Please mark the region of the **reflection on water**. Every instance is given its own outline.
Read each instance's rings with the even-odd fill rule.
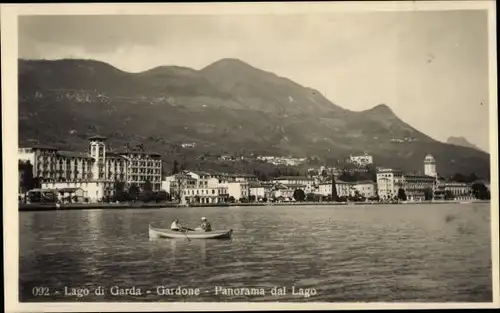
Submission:
[[[20,301],[322,301],[337,302],[360,301],[455,301],[492,301],[489,205],[417,205],[330,207],[324,206],[286,207],[204,208],[57,211],[47,212],[24,212],[20,214]],[[201,216],[208,216],[214,229],[234,229],[233,239],[229,241],[220,240],[152,239],[148,238],[148,224],[166,229],[177,216],[185,226],[197,227]],[[100,297],[93,294],[83,297],[67,296],[52,294],[47,297],[37,297],[32,294],[33,286],[45,286],[61,291],[66,287],[94,289],[102,285],[108,292]],[[199,296],[161,296],[156,293],[156,286],[198,288],[202,291]],[[223,295],[215,293],[215,286],[230,288],[265,288],[266,295]],[[112,286],[141,288],[144,292],[141,296],[109,294]],[[317,294],[308,298],[291,294],[293,288],[315,288]],[[275,286],[287,288],[288,293],[278,296],[271,295],[270,290]]]

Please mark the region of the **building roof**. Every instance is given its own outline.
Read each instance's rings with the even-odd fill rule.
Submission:
[[[90,137],[89,136],[88,140],[105,140],[108,138],[103,136],[97,135],[95,135]]]
[[[400,170],[398,170],[386,168],[377,168],[377,174],[380,173],[396,173],[400,174],[403,172]]]
[[[314,180],[312,178],[308,178],[304,176],[281,176],[274,179],[277,180],[305,180],[310,181]]]
[[[406,177],[411,178],[420,178],[433,179],[433,180],[436,179],[432,176],[417,174],[404,174],[405,179]]]
[[[52,146],[46,145],[44,145],[36,144],[36,145],[24,147],[19,147],[22,148],[30,148],[34,149],[49,150],[58,150],[60,149]]]
[[[287,186],[283,185],[280,184],[280,185],[275,186],[275,189],[280,190],[285,190],[289,189]]]
[[[68,188],[62,188],[57,190],[60,192],[67,192],[71,193],[76,191],[79,190],[83,190],[82,188],[74,187],[66,187]]]
[[[307,185],[299,184],[285,184],[286,187],[291,188],[305,188],[306,186]]]
[[[373,181],[367,180],[363,180],[365,181],[360,181],[354,182],[352,183],[358,185],[365,184],[375,184],[375,182]]]
[[[86,158],[93,159],[93,157],[89,154],[84,152],[70,151],[58,151],[57,154],[63,157],[72,158]]]
[[[122,155],[133,154],[140,154],[152,156],[161,156],[161,154],[156,152],[150,151],[137,151],[131,150],[119,149],[112,152],[114,153]]]
[[[232,173],[234,174],[229,174],[229,176],[238,177],[243,177],[252,178],[257,177],[256,175],[243,173]]]
[[[110,157],[111,158],[121,158],[127,160],[125,156],[119,154],[113,151],[114,152],[106,152],[106,158]]]
[[[338,184],[352,184],[354,183],[347,182],[340,180],[335,180],[335,183]],[[332,182],[331,181],[329,182],[320,183],[319,185],[332,185]]]

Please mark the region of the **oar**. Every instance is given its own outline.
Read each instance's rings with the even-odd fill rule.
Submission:
[[[187,239],[189,240],[187,241],[191,241],[189,237],[188,237],[186,233],[187,233],[187,230],[182,230],[182,231]]]

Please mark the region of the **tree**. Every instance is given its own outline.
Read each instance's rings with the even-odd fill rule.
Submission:
[[[479,177],[477,177],[475,173],[471,173],[467,178],[467,182],[472,183],[479,179]]]
[[[134,183],[129,187],[129,189],[128,193],[131,200],[137,200],[138,196],[139,196],[140,190],[138,186]]]
[[[483,182],[476,182],[471,186],[472,188],[472,192],[475,198],[481,200],[486,200],[490,199],[490,194],[488,189]]]
[[[306,197],[305,192],[301,189],[296,189],[293,194],[293,198],[297,201],[304,201]]]
[[[146,192],[152,192],[152,183],[148,180],[147,179],[144,183],[143,190]]]
[[[140,192],[139,197],[140,201],[147,203],[153,200],[154,198],[154,194],[152,192],[144,191],[142,192]]]
[[[114,190],[113,201],[124,201],[128,200],[125,198],[125,183],[123,182],[115,182],[114,185]]]
[[[250,195],[249,198],[249,202],[255,202],[256,200],[256,196],[254,195]]]
[[[453,175],[452,180],[456,182],[465,183],[463,182],[468,182],[468,177],[465,176],[460,173],[457,173]]]
[[[405,190],[403,188],[399,188],[398,190],[397,199],[402,201],[406,201],[407,200],[407,196]]]
[[[155,198],[157,202],[165,201],[169,200],[170,196],[165,190],[162,190],[157,193]]]
[[[444,194],[444,199],[447,200],[453,200],[454,198],[454,197],[451,191],[450,190],[446,190]]]
[[[308,193],[306,196],[306,200],[307,202],[311,202],[315,201],[315,195],[312,193]]]
[[[431,188],[428,188],[424,189],[424,194],[425,200],[432,200],[433,198],[433,190]]]
[[[175,161],[174,159],[173,165],[172,174],[174,174],[174,175],[178,173],[179,173],[179,164],[176,159]]]
[[[338,196],[336,187],[335,176],[336,175],[332,174],[332,201],[338,201]]]
[[[235,202],[235,198],[232,196],[230,196],[228,200],[229,200],[230,203],[234,203]]]
[[[20,184],[21,187],[24,193],[35,188],[35,181],[33,175],[33,166],[30,162],[29,159],[28,161],[19,163],[19,170],[22,172],[23,178]]]

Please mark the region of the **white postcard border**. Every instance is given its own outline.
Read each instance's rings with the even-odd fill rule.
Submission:
[[[359,2],[239,3],[203,3],[131,4],[2,4],[0,8],[1,18],[2,105],[3,173],[4,261],[5,285],[4,292],[6,312],[61,312],[84,311],[92,312],[103,311],[165,311],[192,310],[196,311],[213,310],[227,311],[232,310],[322,310],[342,309],[346,310],[367,309],[487,308],[499,308],[499,250],[498,149],[498,142],[496,48],[496,14],[494,1],[440,1],[370,2]],[[337,12],[412,11],[451,10],[459,10],[481,9],[489,12],[489,71],[490,94],[489,102],[490,118],[491,192],[491,223],[493,298],[492,303],[283,303],[261,303],[257,302],[247,303],[209,303],[205,302],[193,303],[149,303],[20,303],[18,298],[19,270],[19,217],[16,186],[18,186],[17,163],[18,130],[17,59],[17,16],[22,15],[76,15],[129,14],[133,15],[198,14],[304,14]]]

